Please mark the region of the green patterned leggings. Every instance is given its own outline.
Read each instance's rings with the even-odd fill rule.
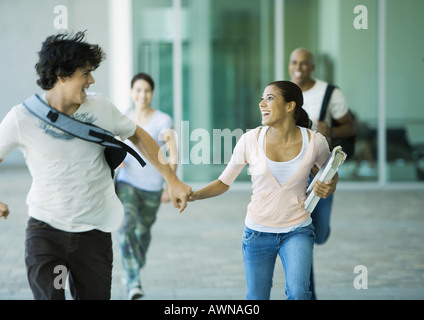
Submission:
[[[124,222],[117,235],[117,239],[121,250],[122,263],[126,276],[126,284],[128,290],[135,287],[141,287],[140,275],[140,269],[146,264],[146,255],[151,239],[151,228],[156,219],[156,214],[159,208],[162,191],[152,192],[141,190],[123,182],[118,182],[116,188],[118,196],[123,204],[125,213]]]

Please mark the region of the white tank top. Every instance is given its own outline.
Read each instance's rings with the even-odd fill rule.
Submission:
[[[267,164],[269,169],[281,186],[296,172],[299,167],[307,148],[309,144],[309,140],[306,128],[299,127],[301,131],[303,143],[302,148],[299,154],[293,159],[286,162],[279,162],[273,161],[266,157]],[[267,131],[270,127],[264,127],[261,131],[258,141],[261,148],[265,151],[263,147],[264,143],[264,139]]]

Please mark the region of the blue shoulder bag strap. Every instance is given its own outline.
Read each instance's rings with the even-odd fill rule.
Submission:
[[[46,104],[36,93],[24,101],[24,106],[34,115],[51,125],[71,135],[84,140],[102,145],[106,148],[105,151],[106,160],[113,171],[124,159],[127,152],[136,158],[142,167],[146,165],[145,161],[140,157],[138,153],[126,144],[116,139],[112,133],[97,126],[89,123],[80,121],[64,114]]]

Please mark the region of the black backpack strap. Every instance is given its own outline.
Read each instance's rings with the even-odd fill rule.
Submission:
[[[107,148],[116,149],[128,152],[136,158],[143,168],[146,164],[136,151],[124,143],[116,139],[112,133],[93,124],[77,120],[62,113],[51,107],[47,104],[36,94],[25,100],[23,104],[31,113],[49,124],[71,135],[81,139],[87,141],[99,144]],[[122,158],[123,154],[121,151],[119,158]]]
[[[319,120],[320,121],[324,121],[330,99],[333,92],[336,87],[336,86],[329,84],[328,84],[323,100],[320,113]]]

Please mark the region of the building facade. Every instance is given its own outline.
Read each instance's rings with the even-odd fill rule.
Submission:
[[[9,76],[2,76],[0,115],[1,119],[11,107],[36,91],[34,66],[37,52],[46,36],[57,32],[87,30],[88,40],[100,44],[109,57],[94,75],[96,82],[92,89],[109,95],[115,104],[123,110],[131,107],[129,96],[129,83],[133,74],[143,71],[151,74],[156,82],[153,106],[173,116],[180,153],[178,171],[183,180],[203,182],[216,179],[231,156],[231,151],[241,134],[260,125],[258,106],[264,86],[271,81],[289,79],[287,70],[290,52],[297,47],[306,47],[314,53],[316,66],[314,77],[330,82],[341,88],[358,123],[356,150],[355,156],[344,164],[340,174],[343,183],[363,187],[401,186],[424,187],[424,111],[420,97],[424,82],[420,79],[424,69],[424,43],[422,35],[424,30],[424,2],[419,0],[126,0],[61,1],[39,0],[36,5],[27,0],[0,0],[0,39],[7,49],[0,53]],[[10,165],[23,163],[19,155],[12,155],[6,162]],[[237,180],[244,181],[251,179],[246,170]]]

